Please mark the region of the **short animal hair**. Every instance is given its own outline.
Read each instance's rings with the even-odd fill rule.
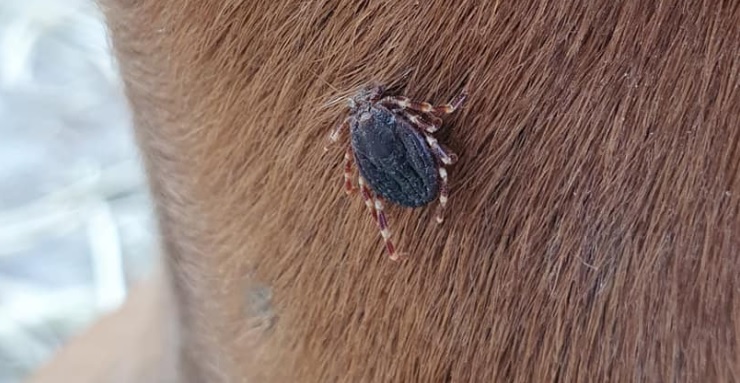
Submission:
[[[740,9],[735,2],[661,1],[506,2],[460,1],[224,1],[106,0],[104,6],[137,124],[137,132],[157,206],[178,314],[180,369],[184,381],[295,381],[306,382],[561,381],[738,381],[740,230]],[[470,94],[466,106],[446,123],[444,141],[461,156],[450,174],[451,196],[444,226],[434,224],[432,208],[387,210],[395,241],[410,254],[399,264],[386,259],[377,230],[359,198],[346,199],[341,187],[341,150],[322,151],[328,132],[344,115],[343,99],[370,82],[389,84],[415,99],[445,102],[467,85]]]

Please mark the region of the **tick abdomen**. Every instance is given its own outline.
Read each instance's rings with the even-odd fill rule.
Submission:
[[[436,198],[439,185],[434,157],[421,134],[406,121],[397,117],[385,107],[372,107],[351,124],[351,142],[359,172],[376,194],[386,200],[407,207],[417,207],[425,205]]]

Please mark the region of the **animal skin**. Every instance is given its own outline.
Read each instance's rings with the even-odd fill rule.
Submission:
[[[323,382],[740,382],[740,3],[733,1],[553,1],[510,2],[460,1],[102,0],[135,121],[136,131],[159,216],[163,254],[162,279],[132,296],[150,304],[128,305],[81,337],[38,373],[34,381]],[[390,262],[361,198],[346,198],[342,186],[342,148],[323,150],[328,132],[347,114],[344,99],[372,82],[398,85],[410,99],[446,102],[467,86],[469,94],[465,107],[447,119],[440,138],[460,157],[449,177],[451,193],[444,226],[436,225],[433,206],[411,209],[386,206],[396,245],[409,253],[401,262]],[[80,363],[107,367],[86,381],[78,377]],[[113,349],[119,357],[101,361],[106,352]]]

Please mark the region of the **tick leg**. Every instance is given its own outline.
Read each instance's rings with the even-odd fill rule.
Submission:
[[[435,131],[439,129],[442,125],[443,121],[442,119],[430,113],[422,113],[422,117],[427,120],[431,122],[436,128]]]
[[[443,120],[439,117],[427,112],[422,112],[408,108],[404,108],[396,103],[392,102],[383,104],[393,111],[403,113],[403,116],[411,122],[417,125],[427,132],[432,133],[436,132],[443,124]]]
[[[429,134],[425,134],[426,140],[433,152],[439,159],[444,165],[451,165],[455,163],[458,159],[457,155],[439,143],[436,138],[435,138]]]
[[[454,164],[458,161],[458,157],[457,154],[452,151],[446,146],[438,143],[441,152],[445,154],[447,158],[449,158],[451,162],[450,165]]]
[[[344,182],[345,190],[348,195],[353,194],[356,190],[352,182],[352,167],[353,163],[351,150],[349,148],[345,151],[344,160]]]
[[[464,103],[467,97],[467,91],[463,91],[451,101],[447,104],[435,106],[433,111],[430,112],[436,116],[440,116],[446,114],[450,114],[459,109]]]
[[[400,96],[389,96],[382,99],[381,102],[385,105],[395,108],[411,109],[412,110],[423,113],[429,113],[438,117],[443,115],[452,113],[462,106],[467,97],[467,92],[463,91],[449,103],[441,105],[434,106],[427,102],[419,102],[411,101],[408,97]]]
[[[343,132],[349,129],[349,122],[350,118],[348,117],[341,123],[336,126],[331,132],[329,136],[329,139],[330,143],[334,143],[338,142]],[[324,150],[328,152],[328,147],[325,146]]]
[[[438,143],[436,139],[427,133],[426,136],[427,141],[440,162],[443,163],[438,167],[438,172],[440,181],[439,204],[437,208],[436,217],[437,224],[441,224],[444,220],[444,213],[448,199],[449,193],[447,169],[443,166],[454,164],[458,159],[457,155],[443,145]]]
[[[387,220],[384,213],[382,203],[379,199],[375,197],[366,185],[363,178],[359,176],[359,183],[362,195],[366,205],[370,211],[373,218],[379,226],[380,232],[383,239],[390,258],[390,259],[395,261],[399,259],[399,257],[391,240],[390,239],[390,232],[388,228]]]
[[[359,179],[359,185],[361,192],[362,196],[366,206],[370,212],[374,220],[377,222],[378,218],[376,210],[372,200],[371,193],[367,186],[366,186],[364,178],[360,176]]]
[[[441,224],[444,220],[444,213],[448,198],[449,191],[448,186],[448,181],[447,172],[444,167],[439,167],[438,169],[440,180],[440,185],[439,204],[437,208],[436,217],[437,224]]]
[[[395,248],[390,238],[391,235],[383,209],[382,202],[378,198],[374,198],[374,203],[375,209],[377,213],[377,220],[381,235],[385,243],[386,248],[388,252],[389,258],[394,261],[398,260],[399,258],[395,251]]]
[[[401,110],[398,112],[402,113],[403,117],[409,121],[414,127],[421,131],[429,133],[434,133],[439,129],[441,125],[436,125],[427,121],[419,115],[408,110]]]

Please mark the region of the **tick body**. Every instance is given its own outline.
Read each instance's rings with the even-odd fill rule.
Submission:
[[[350,142],[346,149],[344,171],[345,189],[349,195],[355,191],[352,179],[352,162],[356,163],[359,173],[359,187],[366,205],[378,225],[391,259],[398,260],[383,209],[384,201],[411,208],[424,206],[439,198],[436,220],[442,224],[444,208],[448,199],[447,176],[446,166],[451,165],[457,160],[456,155],[439,143],[433,135],[442,125],[442,116],[453,112],[462,106],[466,97],[465,91],[448,104],[437,106],[424,102],[414,102],[405,97],[384,95],[384,87],[374,86],[362,90],[349,101],[350,115],[331,132],[330,139],[336,143],[344,131],[350,131]]]
[[[350,125],[351,137],[351,145],[359,173],[367,182],[370,188],[382,199],[405,207],[415,208],[425,205],[437,198],[439,188],[438,173],[436,161],[422,134],[412,127],[406,120],[397,118],[391,111],[382,106],[372,106]]]

